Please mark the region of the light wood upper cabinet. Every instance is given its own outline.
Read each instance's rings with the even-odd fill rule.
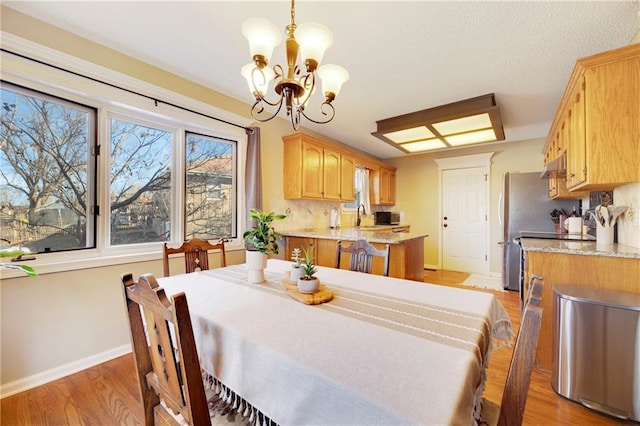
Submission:
[[[353,201],[355,197],[354,183],[355,171],[355,161],[353,156],[319,140],[311,136],[299,133],[283,137],[284,147],[284,199],[313,199],[322,200]]]
[[[301,146],[302,154],[301,186],[299,192],[301,197],[318,198],[323,198],[324,176],[324,153],[322,145],[316,144],[309,141],[303,141]],[[285,182],[285,186],[290,183]]]
[[[374,170],[370,175],[370,181],[373,204],[380,205],[395,205],[396,201],[396,169],[382,166],[377,169],[379,170]]]
[[[355,177],[356,160],[355,156],[345,153],[343,153],[341,157],[340,170],[340,176],[346,176],[346,178],[341,179],[341,188],[340,190],[342,200],[355,200],[355,185],[354,178],[350,179],[348,177],[350,176]]]
[[[324,163],[323,182],[324,191],[323,196],[324,199],[338,200],[342,200],[341,189],[342,184],[341,167],[341,163],[342,157],[340,152],[327,147],[325,147],[323,158]],[[353,175],[352,176],[351,181],[353,181]]]
[[[566,184],[568,192],[609,189],[631,182],[640,182],[640,43],[628,46],[578,60],[572,74],[562,99],[543,152],[546,160],[552,155],[558,134],[566,143],[567,172]]]

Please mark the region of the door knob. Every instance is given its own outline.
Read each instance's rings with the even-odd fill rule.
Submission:
[[[445,223],[443,226],[446,228],[448,225]]]
[[[444,220],[447,220],[449,218],[445,216],[444,215]]]

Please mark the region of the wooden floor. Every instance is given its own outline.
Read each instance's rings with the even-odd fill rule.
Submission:
[[[0,424],[9,426],[24,425],[34,426],[43,425],[131,425],[143,423],[143,413],[134,373],[133,360],[129,354],[33,389],[2,399],[0,409]],[[585,426],[623,424],[595,413],[579,405],[557,396],[550,386],[551,372],[533,371],[524,418],[524,425],[578,425]],[[499,404],[511,355],[512,348],[495,348],[491,356],[484,397]],[[425,271],[425,282],[458,287],[468,277],[466,273],[443,271]],[[493,292],[501,302],[511,317],[515,333],[519,325],[519,301],[517,292]]]

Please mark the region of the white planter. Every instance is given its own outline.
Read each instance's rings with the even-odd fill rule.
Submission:
[[[300,293],[309,294],[315,293],[319,288],[320,282],[318,278],[314,277],[312,280],[298,279],[297,284],[298,290]]]
[[[258,251],[252,251],[246,250],[246,263],[248,270],[248,283],[261,283],[266,281],[264,273],[267,263],[267,255],[262,253]]]
[[[298,279],[302,277],[303,275],[303,271],[302,267],[292,267],[291,269],[290,276],[289,280],[293,283],[297,283]]]

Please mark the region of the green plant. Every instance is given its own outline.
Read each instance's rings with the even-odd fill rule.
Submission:
[[[307,250],[303,248],[304,256],[302,263],[303,273],[303,279],[312,279],[314,274],[317,272],[317,268],[313,261],[313,254],[312,249]]]
[[[278,214],[271,212],[266,213],[256,209],[250,209],[250,216],[255,222],[255,226],[243,233],[243,238],[245,241],[247,250],[258,251],[265,254],[271,252],[275,254],[279,254],[279,248],[277,242],[277,238],[281,236],[273,227],[272,222],[275,220],[282,220],[286,218],[286,215]]]
[[[295,268],[300,268],[302,260],[301,259],[301,253],[300,248],[295,248],[292,250],[292,254],[291,259],[294,260],[295,264],[294,265]]]
[[[33,267],[24,264],[8,263],[0,263],[0,269],[15,269],[20,270],[30,277],[37,277],[38,275]],[[25,254],[30,254],[30,251],[26,249],[18,249],[13,247],[6,248],[0,249],[0,257],[8,257],[15,258]]]

